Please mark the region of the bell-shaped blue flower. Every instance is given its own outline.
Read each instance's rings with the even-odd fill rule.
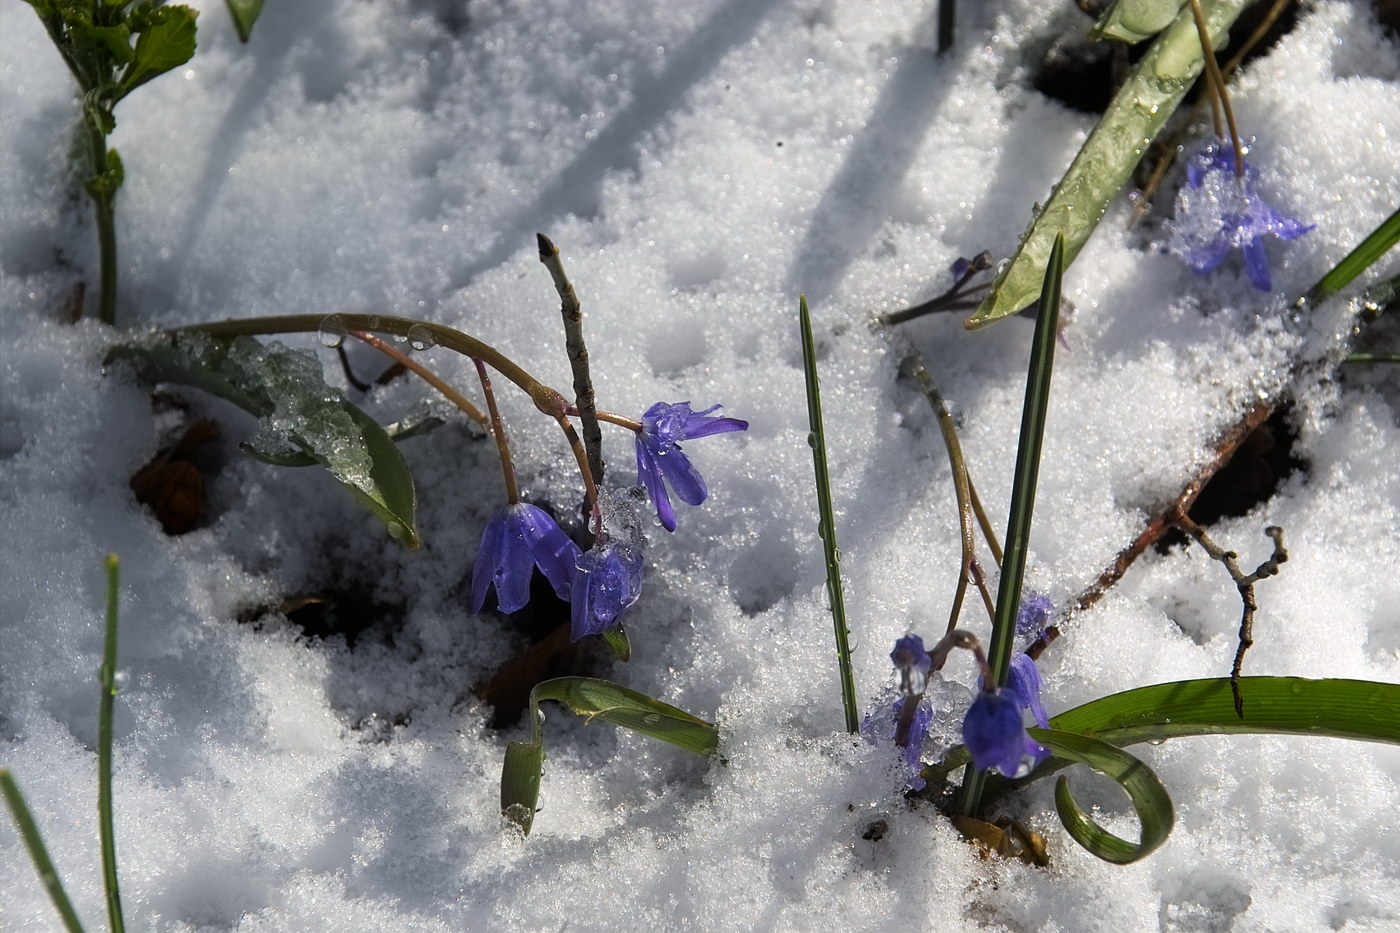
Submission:
[[[1033,659],[1024,653],[1018,652],[1012,655],[1011,665],[1005,692],[1014,693],[1017,697],[1019,707],[1030,711],[1037,724],[1042,728],[1048,728],[1048,718],[1040,697],[1042,680]]]
[[[494,584],[499,611],[507,613],[518,611],[528,602],[532,569],[537,565],[561,599],[569,600],[573,576],[581,551],[543,510],[531,504],[519,502],[507,506],[492,516],[483,532],[479,551],[473,568],[470,606],[471,612],[480,612],[488,591]]]
[[[1270,235],[1287,240],[1295,239],[1315,228],[1285,216],[1264,202],[1255,190],[1249,165],[1245,162],[1242,176],[1236,176],[1233,148],[1209,140],[1187,162],[1187,183],[1179,192],[1169,249],[1181,257],[1199,273],[1209,272],[1219,266],[1235,248],[1243,250],[1247,278],[1256,289],[1271,291],[1271,279],[1264,237]]]
[[[644,563],[642,555],[638,549],[613,541],[609,541],[581,554],[573,571],[570,640],[576,642],[588,635],[600,634],[614,623],[617,617],[638,599],[642,584]]]
[[[1049,754],[1048,750],[1031,739],[1022,722],[1022,698],[1012,689],[981,692],[968,711],[963,724],[963,739],[976,767],[980,769],[994,768],[1005,776],[1012,777],[1033,766]]]
[[[701,504],[708,495],[707,485],[681,448],[680,442],[713,434],[747,430],[748,422],[729,417],[709,417],[722,406],[717,405],[700,412],[693,412],[688,401],[673,404],[657,403],[650,407],[641,418],[642,428],[635,438],[639,482],[645,486],[657,510],[659,520],[668,532],[676,529],[676,518],[666,487],[667,482],[682,501],[693,506]]]
[[[920,636],[913,634],[909,634],[897,640],[891,655],[891,660],[900,676],[899,691],[906,695],[921,695],[926,688],[932,661]]]

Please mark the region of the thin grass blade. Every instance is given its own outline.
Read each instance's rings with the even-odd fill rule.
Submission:
[[[117,692],[116,665],[119,613],[119,558],[114,554],[108,554],[105,559],[107,589],[104,652],[100,674],[101,688],[99,712],[98,759],[98,805],[103,876],[110,931],[114,933],[123,933],[124,927],[117,870],[112,787],[113,720],[115,696]]]
[[[26,847],[41,882],[48,893],[67,930],[71,933],[83,933],[83,928],[75,910],[63,887],[32,814],[11,772],[5,768],[0,768],[0,792],[4,797],[9,808],[17,830]]]
[[[812,447],[819,514],[819,530],[823,543],[827,577],[827,588],[835,633],[838,673],[841,685],[846,728],[851,734],[859,731],[859,720],[840,567],[840,554],[836,538],[834,515],[830,490],[830,481],[814,341],[808,305],[805,296],[800,296],[800,326],[810,430],[807,442]]]
[[[1301,303],[1315,305],[1340,291],[1400,241],[1400,209],[1397,209],[1330,271],[1310,289]]]

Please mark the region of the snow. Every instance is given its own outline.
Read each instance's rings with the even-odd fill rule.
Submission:
[[[792,929],[1385,931],[1400,924],[1397,749],[1301,737],[1197,738],[1135,748],[1173,792],[1178,826],[1162,850],[1127,868],[1100,863],[1065,837],[1047,785],[1011,798],[1003,810],[1051,838],[1051,870],[981,859],[931,807],[908,808],[894,752],[844,734],[816,523],[796,315],[799,290],[814,308],[858,692],[867,703],[891,682],[887,647],[908,630],[937,638],[959,566],[952,485],[935,420],[871,320],[946,289],[950,262],[986,248],[1005,256],[1093,123],[1030,88],[1035,51],[1084,20],[1072,5],[1013,0],[960,5],[959,47],[934,58],[934,4],[890,0],[720,1],[328,2],[268,5],[248,47],[239,46],[222,3],[202,2],[196,58],[121,103],[115,140],[127,170],[118,201],[122,321],[138,328],[271,314],[368,311],[421,317],[472,332],[558,388],[571,385],[553,287],[536,257],[535,232],[552,237],[581,296],[600,405],[633,418],[656,401],[720,404],[751,429],[686,444],[712,495],[673,535],[651,528],[646,588],[626,618],[635,653],[626,666],[597,657],[595,672],[719,723],[722,751],[714,762],[548,706],[542,809],[527,840],[502,826],[497,795],[502,754],[524,725],[497,728],[473,690],[525,645],[494,616],[466,612],[466,581],[485,519],[503,503],[493,449],[456,422],[402,447],[418,483],[422,551],[405,552],[323,471],[270,468],[237,452],[257,422],[194,390],[181,394],[223,429],[208,525],[172,538],[132,499],[127,480],[166,441],[147,388],[101,363],[111,331],[54,322],[76,281],[97,282],[91,212],[68,171],[72,83],[30,8],[0,6],[0,567],[0,759],[23,786],[78,912],[95,928],[104,912],[96,824],[96,704],[106,552],[123,558],[115,796],[123,900],[132,928],[157,930]],[[1065,277],[1073,312],[1057,363],[1028,583],[1062,605],[1089,583],[1194,468],[1247,403],[1283,385],[1293,359],[1333,360],[1350,311],[1339,301],[1292,323],[1279,311],[1400,203],[1400,52],[1364,2],[1313,2],[1275,50],[1249,65],[1233,97],[1263,196],[1316,229],[1293,243],[1269,242],[1276,296],[1250,289],[1237,256],[1204,278],[1167,253],[1160,220],[1127,231],[1120,200]],[[1283,525],[1291,559],[1263,584],[1248,673],[1400,679],[1400,429],[1392,377],[1351,380],[1313,366],[1297,385],[1295,454],[1308,465],[1253,511],[1211,529],[1250,568],[1270,552],[1264,526]],[[1196,548],[1146,556],[1042,658],[1050,714],[1119,689],[1228,672],[1240,602],[1223,569]],[[1031,323],[1016,317],[974,334],[944,315],[902,326],[962,418],[962,442],[983,499],[999,518],[1009,493]],[[526,494],[570,512],[581,494],[572,458],[523,394],[498,387]],[[0,911],[6,930],[54,929],[58,921],[10,824],[0,819]],[[357,592],[376,621],[357,637],[308,638],[273,608],[289,593]],[[1118,791],[1076,770],[1076,792],[1122,835],[1137,831]],[[361,400],[372,415],[391,422],[431,395],[423,384],[401,379]],[[438,348],[420,356],[453,385],[475,392],[471,363]],[[605,432],[612,481],[631,483],[631,438]],[[976,671],[956,656],[947,669],[954,701],[967,703]],[[315,351],[335,379],[335,359],[312,334],[282,342]],[[882,841],[861,839],[876,818],[890,825]]]

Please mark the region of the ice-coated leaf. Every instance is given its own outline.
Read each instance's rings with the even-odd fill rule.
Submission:
[[[229,12],[240,40],[245,43],[249,41],[253,27],[263,8],[263,0],[226,0]]]
[[[1067,777],[1058,778],[1055,795],[1057,812],[1070,835],[1093,855],[1112,863],[1125,864],[1140,860],[1165,842],[1174,824],[1174,809],[1167,791],[1155,774],[1141,761],[1114,745],[1091,737],[1069,732],[1034,728],[1029,730],[1031,737],[1061,758],[1085,764],[1115,780],[1128,795],[1141,824],[1140,842],[1133,843],[1116,836],[1100,827],[1077,803],[1069,791]]]
[[[1100,17],[1090,32],[1093,37],[1113,39],[1134,44],[1150,38],[1169,26],[1178,14],[1185,0],[1116,0]]]
[[[585,677],[564,677],[540,682],[530,693],[531,737],[529,741],[509,743],[503,764],[501,782],[501,809],[504,816],[528,835],[531,829],[539,793],[544,753],[539,701],[556,700],[590,721],[597,719],[621,726],[692,752],[707,756],[714,753],[718,745],[718,734],[714,725],[658,700],[608,681]]]
[[[249,337],[222,339],[195,334],[159,335],[118,345],[109,354],[109,360],[130,359],[143,379],[152,382],[173,382],[197,387],[229,401],[259,418],[259,431],[244,449],[266,462],[301,465],[307,456],[325,467],[409,549],[419,546],[415,522],[416,498],[412,479],[401,453],[381,426],[322,380],[320,365],[314,356],[273,343],[264,345]]]
[[[1199,36],[1190,9],[1184,10],[1151,46],[1111,103],[1042,208],[1035,213],[1012,259],[1002,268],[988,296],[965,324],[974,330],[1030,306],[1040,292],[1042,277],[1056,234],[1064,234],[1066,269],[1073,262],[1115,197],[1127,181],[1154,137],[1187,93],[1204,64]],[[1254,0],[1203,0],[1202,6],[1212,41],[1219,43],[1242,10]]]
[[[124,96],[140,85],[190,60],[196,49],[196,11],[182,5],[160,6],[149,12],[148,19],[141,23],[132,59],[121,76],[119,96]]]

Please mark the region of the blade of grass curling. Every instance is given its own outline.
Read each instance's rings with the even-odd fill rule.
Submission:
[[[1158,777],[1141,761],[1111,744],[1087,736],[1054,730],[1029,729],[1030,736],[1058,756],[1084,764],[1108,776],[1120,785],[1128,795],[1141,824],[1140,841],[1135,844],[1114,835],[1099,827],[1076,802],[1069,791],[1067,777],[1058,778],[1055,794],[1057,813],[1072,838],[1096,857],[1115,864],[1126,864],[1140,860],[1165,842],[1174,824],[1174,808],[1168,793]]]
[[[809,309],[805,296],[801,294],[799,314],[810,431],[807,440],[813,451],[815,481],[819,512],[819,532],[822,539],[827,577],[827,588],[834,625],[838,668],[847,731],[854,734],[860,729],[840,567],[840,554],[836,539],[819,383]]]
[[[1005,548],[997,598],[996,617],[988,647],[988,662],[997,686],[1004,686],[1008,677],[1014,645],[1015,627],[1032,524],[1032,519],[1058,330],[1065,245],[1063,236],[1057,235],[1054,240],[1044,275],[1031,351],[1005,542]],[[977,816],[984,774],[969,763],[963,782],[962,812],[968,816]]]
[[[1397,209],[1306,293],[1299,303],[1303,305],[1314,305],[1337,293],[1373,264],[1400,240],[1400,209]]]
[[[531,829],[538,799],[543,763],[545,758],[539,701],[553,700],[563,703],[578,714],[624,727],[694,753],[709,756],[718,748],[718,733],[714,725],[666,703],[608,681],[584,677],[564,677],[540,682],[530,693],[531,735],[529,741],[509,743],[503,764],[501,782],[501,809],[504,816],[528,835]]]
[[[1041,209],[1037,211],[1010,262],[1001,271],[984,301],[964,325],[973,330],[1015,313],[1032,303],[1055,236],[1063,233],[1066,243],[1066,265],[1072,263],[1164,123],[1174,112],[1203,68],[1204,59],[1193,15],[1188,7],[1157,37],[1120,90]],[[1255,0],[1204,0],[1202,5],[1213,42],[1219,43],[1240,13]]]
[[[69,933],[83,933],[83,927],[63,887],[32,814],[14,778],[8,769],[0,768],[0,792],[5,798],[18,832],[35,867],[36,872]]]
[[[98,757],[98,803],[103,876],[110,931],[116,933],[124,931],[117,870],[112,791],[112,758],[114,701],[117,690],[116,671],[118,624],[118,590],[119,560],[116,554],[108,554],[105,559],[107,587],[106,619],[103,661],[100,674],[101,688],[99,714]]]
[[[1266,734],[1314,736],[1400,744],[1400,684],[1342,679],[1313,679],[1273,676],[1241,677],[1240,692],[1248,701],[1243,719],[1237,716],[1229,677],[1211,678],[1151,685],[1106,696],[1059,714],[1049,721],[1054,730],[1087,735],[1120,747],[1192,736]],[[1013,781],[993,776],[987,785],[989,799],[1059,771],[1072,762],[1055,754],[1023,778]],[[970,760],[964,745],[952,749],[942,762],[925,770],[923,778],[933,784]]]

